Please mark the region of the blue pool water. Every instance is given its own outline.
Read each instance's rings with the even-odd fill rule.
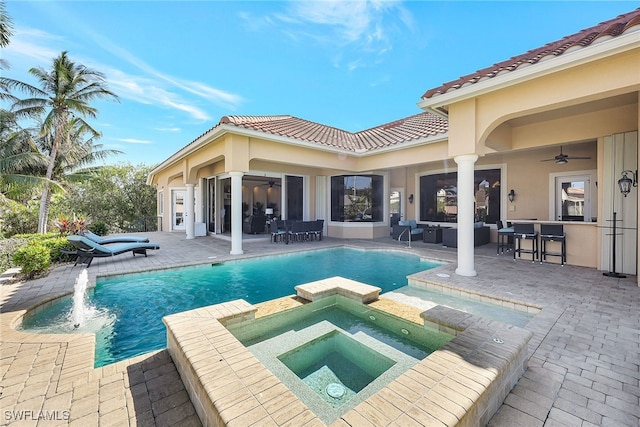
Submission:
[[[367,251],[345,248],[337,248],[250,260],[180,269],[174,269],[116,277],[99,281],[94,289],[89,292],[88,301],[96,313],[103,313],[109,319],[101,330],[96,331],[96,366],[101,366],[151,351],[166,348],[166,330],[161,319],[167,315],[240,298],[253,304],[293,294],[297,285],[334,276],[341,276],[380,287],[384,293],[407,285],[406,275],[436,267],[439,263],[420,260],[418,256],[386,251]],[[62,321],[71,309],[71,300],[65,300],[25,320],[22,329],[37,332],[52,332],[48,326]]]

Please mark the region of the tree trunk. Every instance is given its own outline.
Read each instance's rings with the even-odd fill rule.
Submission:
[[[59,145],[58,138],[59,133],[57,128],[57,130],[49,157],[49,161],[45,177],[46,181],[43,187],[43,191],[40,202],[38,226],[37,233],[46,233],[47,231],[48,216],[51,198],[50,189],[50,182],[52,178]]]

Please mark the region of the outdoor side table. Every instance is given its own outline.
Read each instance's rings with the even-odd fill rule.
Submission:
[[[423,243],[442,243],[442,228],[438,227],[428,227],[424,228],[423,235]]]

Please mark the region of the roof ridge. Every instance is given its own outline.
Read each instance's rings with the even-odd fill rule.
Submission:
[[[293,116],[287,115],[226,115],[221,118],[219,124],[225,124],[230,123],[238,125],[249,122],[267,122],[288,119],[293,118]]]
[[[422,112],[403,118],[365,130],[354,132],[289,115],[267,116],[263,115],[251,116],[223,116],[219,125],[227,124],[242,127],[260,132],[343,149],[351,151],[367,150],[401,143],[431,136],[441,133],[446,133],[448,126],[447,120],[428,112]]]

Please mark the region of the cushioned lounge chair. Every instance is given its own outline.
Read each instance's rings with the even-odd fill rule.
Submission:
[[[95,257],[111,257],[131,251],[133,255],[140,254],[147,256],[147,250],[154,250],[159,249],[159,245],[154,243],[139,242],[119,243],[110,244],[109,246],[103,246],[83,236],[77,235],[66,236],[68,240],[76,249],[75,254],[77,257],[74,265],[86,263],[88,268]]]
[[[115,243],[148,243],[149,239],[144,237],[132,236],[117,236],[105,238],[101,236],[95,234],[88,230],[81,233],[81,235],[101,245]]]

